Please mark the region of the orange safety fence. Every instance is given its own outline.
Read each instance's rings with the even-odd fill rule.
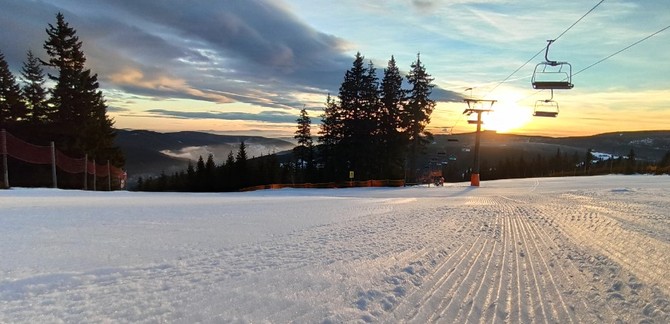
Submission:
[[[270,189],[295,188],[303,189],[306,188],[325,189],[330,188],[342,188],[365,187],[401,187],[405,185],[405,180],[366,180],[364,181],[343,181],[339,182],[317,183],[284,184],[273,184],[253,186],[241,189],[240,191],[252,191]]]

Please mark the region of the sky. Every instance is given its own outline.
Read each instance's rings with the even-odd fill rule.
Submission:
[[[605,0],[588,14],[601,1],[567,0],[557,2],[521,0],[392,0],[388,1],[256,0],[191,1],[81,0],[3,0],[0,15],[0,49],[17,78],[28,49],[45,59],[46,29],[60,11],[82,41],[87,67],[97,74],[116,128],[153,130],[162,132],[186,130],[292,138],[300,108],[306,108],[313,121],[312,135],[317,136],[319,119],[328,93],[335,96],[358,51],[373,64],[380,78],[392,55],[405,75],[419,55],[435,86],[431,97],[438,102],[427,129],[435,134],[473,132],[475,126],[467,123],[465,98],[496,100],[493,112],[484,116],[484,129],[520,134],[563,137],[622,131],[670,129],[670,59],[670,28],[618,54],[616,53],[670,25],[670,3],[666,0]],[[533,90],[531,80],[535,66],[543,61],[548,39],[556,39],[546,56],[551,60],[571,63],[574,88],[569,90]],[[557,118],[532,117],[534,108],[552,97],[560,112]]]

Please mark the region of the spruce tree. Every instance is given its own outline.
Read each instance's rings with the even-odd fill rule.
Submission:
[[[53,119],[56,127],[64,133],[65,137],[62,149],[75,153],[85,153],[102,160],[109,160],[116,166],[123,165],[124,161],[120,148],[114,146],[114,139],[116,134],[113,128],[113,122],[106,114],[107,108],[97,80],[97,75],[84,67],[86,59],[81,48],[82,43],[76,35],[76,31],[66,22],[62,13],[58,13],[56,25],[49,24],[47,31],[48,37],[43,46],[49,57],[49,61],[42,61],[43,64],[55,70],[57,74],[48,73],[48,78],[55,82],[55,86],[50,91],[51,96],[49,103],[54,112]]]
[[[49,28],[46,30],[48,37],[44,44],[44,48],[49,56],[49,60],[41,62],[46,66],[53,68],[58,74],[48,73],[48,78],[55,82],[55,86],[50,90],[51,96],[50,103],[56,113],[54,117],[54,121],[60,124],[68,124],[73,125],[79,122],[83,122],[84,113],[82,114],[84,108],[79,106],[82,95],[82,74],[85,68],[85,57],[81,48],[82,43],[76,35],[76,31],[66,22],[62,13],[57,13],[57,19],[56,26],[49,24]]]
[[[23,83],[22,92],[22,97],[27,109],[29,121],[34,124],[46,124],[50,119],[47,103],[47,91],[44,87],[45,79],[45,75],[41,67],[39,59],[33,55],[32,51],[27,51],[27,59],[24,63],[21,72],[21,79]]]
[[[625,169],[625,174],[632,174],[636,172],[637,172],[636,161],[636,155],[633,149],[631,148],[626,158],[627,158]]]
[[[436,104],[433,100],[429,98],[434,86],[432,83],[433,79],[427,72],[420,59],[420,54],[417,54],[417,59],[411,66],[411,70],[407,76],[408,82],[411,86],[405,110],[404,118],[402,126],[406,130],[409,143],[409,149],[408,156],[410,181],[414,182],[418,180],[416,175],[418,155],[423,152],[427,143],[429,143],[433,135],[424,130],[430,121],[430,116]]]
[[[381,139],[380,144],[384,169],[383,176],[391,179],[400,177],[403,164],[403,158],[406,142],[401,132],[404,108],[407,98],[407,91],[402,88],[403,78],[396,64],[394,57],[392,56],[384,70],[384,75],[380,87],[380,92],[381,108],[379,112],[379,130]]]
[[[335,178],[346,179],[348,173],[341,171],[346,170],[353,171],[359,175],[363,173],[363,152],[365,149],[361,144],[365,141],[369,143],[370,139],[370,134],[366,134],[366,125],[368,115],[364,101],[363,93],[366,86],[366,82],[369,83],[368,69],[364,66],[364,57],[359,53],[357,53],[352,67],[345,73],[344,80],[340,87],[338,96],[339,100],[339,113],[341,117],[341,138],[337,146],[335,161],[341,164],[337,167],[338,173]]]
[[[246,151],[246,144],[241,140],[239,147],[235,160],[235,175],[236,179],[235,184],[235,188],[239,189],[248,186],[248,159]]]
[[[16,79],[10,70],[3,53],[0,52],[0,127],[5,127],[9,124],[13,124],[18,121],[25,120],[26,114],[24,105],[21,100],[20,88],[16,81]]]
[[[297,140],[298,146],[294,149],[294,153],[296,153],[297,157],[305,162],[311,162],[307,159],[311,157],[309,153],[312,150],[313,142],[311,134],[311,120],[305,108],[302,108],[300,112],[300,117],[296,120],[297,124],[297,129],[293,138]]]
[[[318,148],[318,163],[322,166],[323,170],[322,180],[327,181],[335,180],[335,175],[338,173],[337,168],[336,157],[337,145],[341,139],[341,130],[342,126],[341,121],[341,116],[339,106],[332,97],[328,94],[324,108],[324,112],[321,116],[321,124],[320,124],[318,141],[320,145]]]
[[[359,178],[364,180],[378,178],[381,176],[380,165],[384,162],[380,159],[382,154],[381,137],[379,129],[379,125],[381,106],[379,86],[379,82],[374,65],[370,60],[361,90],[361,116],[358,129],[355,135],[357,142],[358,152],[360,157],[359,168],[360,173]]]
[[[313,142],[311,134],[311,120],[305,108],[303,107],[300,112],[300,117],[296,120],[297,124],[297,129],[293,138],[297,140],[298,144],[293,150],[295,158],[297,161],[298,168],[302,171],[301,178],[301,182],[306,180],[306,172],[312,169],[313,161]]]

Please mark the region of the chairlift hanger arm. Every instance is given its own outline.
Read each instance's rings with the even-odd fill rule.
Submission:
[[[548,43],[546,47],[545,54],[545,61],[552,64],[552,65],[558,63],[555,61],[549,60],[548,57],[548,53],[550,45],[556,40],[547,40]]]

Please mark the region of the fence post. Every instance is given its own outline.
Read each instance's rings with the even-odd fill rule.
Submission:
[[[96,170],[97,166],[94,158],[93,160],[93,191],[97,191],[97,179]]]
[[[0,145],[2,145],[3,161],[3,170],[4,176],[3,174],[4,182],[4,188],[9,188],[9,181],[8,166],[7,157],[8,153],[6,139],[6,130],[2,129],[1,133],[1,137],[2,137]]]
[[[51,144],[52,164],[52,174],[53,188],[58,188],[57,183],[56,164],[55,145],[56,144],[52,141],[51,140]]]
[[[107,165],[108,183],[108,190],[110,191],[112,190],[111,185],[111,167],[110,162],[111,161],[107,160]]]
[[[87,190],[87,186],[88,170],[88,156],[89,155],[85,154],[84,161],[84,190]]]

